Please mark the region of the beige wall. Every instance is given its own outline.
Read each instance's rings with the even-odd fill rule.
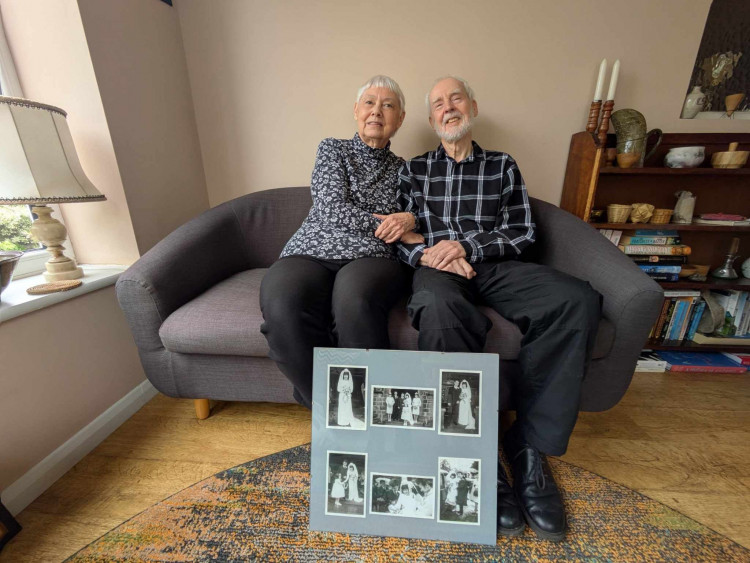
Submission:
[[[433,148],[437,143],[428,127],[423,96],[435,77],[452,72],[468,79],[478,93],[480,119],[474,136],[484,147],[504,150],[517,157],[531,194],[558,204],[571,133],[583,130],[601,58],[620,59],[622,66],[615,108],[633,107],[643,112],[650,126],[669,132],[700,131],[749,131],[750,121],[695,121],[678,119],[711,0],[633,0],[625,4],[611,0],[477,0],[469,3],[443,0],[383,0],[376,3],[336,0],[266,2],[262,0],[177,0],[191,81],[211,205],[251,191],[309,183],[317,143],[326,136],[349,137],[356,131],[351,111],[357,87],[372,74],[387,73],[399,82],[407,97],[407,118],[391,148],[406,158]]]
[[[77,4],[70,0],[55,2],[40,0],[2,0],[2,13],[9,44],[17,69],[25,97],[60,107],[68,113],[68,123],[84,170],[96,187],[107,197],[107,201],[82,204],[63,204],[61,208],[78,261],[82,263],[129,264],[139,257],[132,225],[107,121],[83,30]]]
[[[208,208],[208,200],[177,11],[164,3],[153,0],[104,1],[98,0],[79,0],[80,12],[129,207],[138,248],[142,254],[178,226]]]
[[[109,287],[0,324],[0,357],[2,361],[2,389],[0,399],[0,491],[6,488],[144,380],[143,374],[132,338],[115,299],[114,288]]]

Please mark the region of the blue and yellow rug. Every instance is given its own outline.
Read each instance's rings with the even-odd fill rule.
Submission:
[[[529,530],[519,538],[499,538],[496,546],[313,532],[308,531],[308,505],[310,448],[307,444],[226,470],[168,498],[122,524],[66,560],[72,562],[153,561],[166,562],[231,561],[524,561],[678,561],[735,562],[750,561],[750,551],[714,531],[657,502],[587,471],[555,459],[549,460],[563,493],[569,516],[568,540],[560,543],[540,541]]]

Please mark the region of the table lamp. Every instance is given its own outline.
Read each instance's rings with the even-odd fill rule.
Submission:
[[[0,96],[0,205],[31,204],[33,213],[38,217],[31,226],[31,237],[45,246],[51,257],[46,263],[45,278],[48,282],[81,278],[84,273],[74,260],[64,255],[63,243],[68,235],[64,225],[51,216],[52,210],[47,204],[88,202],[106,200],[105,196],[98,191],[86,176],[79,161],[66,119],[67,113],[59,108],[25,99]]]

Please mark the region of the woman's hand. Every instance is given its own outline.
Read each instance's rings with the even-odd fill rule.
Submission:
[[[375,236],[380,239],[389,244],[398,241],[406,232],[414,230],[415,224],[414,216],[408,212],[401,212],[388,215],[373,214],[376,218],[382,221],[375,232]]]

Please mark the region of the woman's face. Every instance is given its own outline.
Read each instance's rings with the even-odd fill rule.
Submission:
[[[398,96],[389,89],[382,87],[371,87],[364,91],[358,102],[354,105],[354,116],[358,126],[358,132],[362,141],[374,148],[383,148],[400,127],[406,114],[400,108]]]
[[[466,382],[462,382],[461,387],[465,389],[468,388],[468,384]]]

